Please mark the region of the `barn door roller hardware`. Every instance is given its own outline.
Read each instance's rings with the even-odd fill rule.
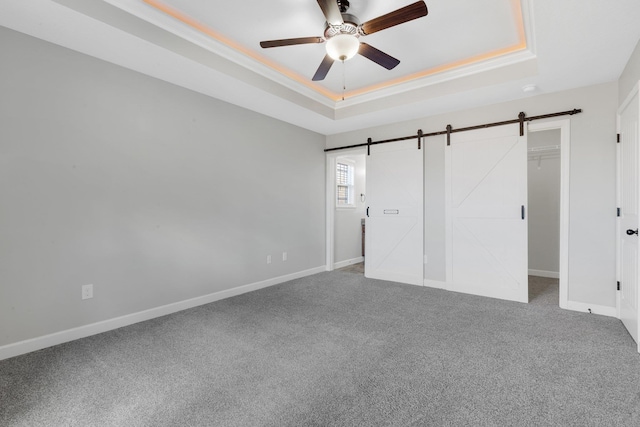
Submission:
[[[417,148],[421,150],[421,142],[423,137],[428,135],[423,134],[422,130],[418,130],[416,135],[409,136],[378,141],[373,141],[371,137],[367,139],[367,143],[357,144],[327,149],[324,150],[324,152],[328,152],[333,151],[354,148],[367,146],[367,154],[370,155],[370,146],[374,145],[392,142],[414,139],[418,140]]]
[[[525,112],[520,112],[517,119],[485,124],[462,128],[456,129],[451,128],[449,124],[447,127],[447,132],[435,133],[438,134],[447,133],[447,145],[450,146],[450,135],[451,133],[475,130],[518,123],[520,127],[520,136],[524,136],[524,122],[561,116],[578,114],[582,112],[581,108],[572,110],[530,117],[526,117]],[[430,133],[424,136],[431,136]]]
[[[363,146],[367,145],[367,155],[370,155],[370,149],[371,145],[381,144],[385,143],[401,141],[406,140],[418,138],[418,143],[417,147],[420,151],[421,147],[421,140],[423,136],[422,130],[418,130],[416,135],[414,135],[403,137],[385,140],[379,141],[372,141],[372,138],[368,138],[366,144],[359,144],[343,147],[334,148],[330,149],[324,149],[325,152],[357,147]]]
[[[447,145],[450,146],[450,135],[453,133],[481,129],[518,123],[520,126],[520,135],[524,136],[524,122],[561,116],[577,114],[583,112],[580,108],[566,111],[542,115],[527,117],[524,112],[520,112],[517,119],[484,124],[462,128],[454,129],[450,124],[446,126],[446,130],[437,132],[423,134],[422,130],[418,130],[417,134],[409,136],[373,142],[371,138],[368,138],[367,143],[358,144],[340,147],[325,149],[326,152],[367,146],[368,155],[370,152],[370,146],[372,145],[399,141],[418,138],[418,149],[421,149],[421,141],[423,137],[443,135],[447,135]]]

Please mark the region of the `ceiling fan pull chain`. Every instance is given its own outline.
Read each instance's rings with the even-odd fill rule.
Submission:
[[[346,100],[345,99],[346,83],[346,67],[344,59],[343,61],[342,59],[343,76],[342,101]]]

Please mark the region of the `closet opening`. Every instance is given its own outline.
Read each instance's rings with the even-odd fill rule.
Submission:
[[[528,133],[527,149],[528,165],[527,169],[528,203],[528,281],[529,303],[560,306],[560,284],[562,259],[561,255],[562,191],[562,133],[560,128],[532,131]]]
[[[327,161],[327,185],[329,189],[327,193],[327,221],[332,217],[333,226],[328,226],[327,245],[328,270],[339,270],[344,272],[364,275],[364,243],[366,236],[366,230],[364,224],[366,213],[366,150],[359,149],[346,152],[328,154]]]

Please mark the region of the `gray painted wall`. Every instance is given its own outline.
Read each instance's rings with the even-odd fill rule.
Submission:
[[[612,142],[616,131],[617,82],[526,98],[485,107],[443,114],[410,121],[327,136],[327,148],[364,142],[370,137],[374,140],[380,140],[414,134],[420,128],[426,133],[444,130],[448,123],[456,128],[516,118],[520,110],[531,116],[579,108],[583,108],[583,113],[571,117],[570,235],[569,246],[569,301],[612,307],[616,305],[615,276],[615,214],[615,146]],[[435,137],[432,142],[429,137],[425,146],[425,213],[425,244],[428,263],[425,267],[426,279],[443,280],[445,259],[443,238],[444,222],[444,167],[444,137]]]
[[[633,88],[640,80],[640,42],[639,40],[624,70],[619,79],[618,88],[618,92],[619,102],[622,103]]]
[[[0,27],[0,201],[0,346],[279,276],[324,266],[325,137],[54,45]],[[83,284],[94,284],[94,298],[82,302],[80,289]],[[273,255],[273,264],[266,265],[266,254]],[[288,251],[288,262],[282,262],[282,251]]]
[[[529,270],[539,270],[547,272],[559,273],[560,245],[560,152],[557,156],[550,158],[544,158],[539,161],[534,158],[528,160],[528,262]],[[561,133],[559,129],[528,133],[528,147],[556,146],[561,144]]]

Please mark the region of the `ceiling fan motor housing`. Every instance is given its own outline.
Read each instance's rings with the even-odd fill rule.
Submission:
[[[325,39],[327,40],[336,35],[340,34],[344,34],[351,35],[357,37],[361,35],[359,31],[359,27],[360,23],[358,19],[353,15],[346,13],[342,13],[342,17],[344,22],[341,25],[333,26],[327,23],[325,28],[324,35]]]
[[[319,81],[325,78],[335,60],[345,61],[358,54],[389,70],[395,68],[401,61],[385,53],[366,43],[359,41],[360,36],[366,36],[427,15],[428,11],[424,0],[418,0],[409,5],[367,21],[361,24],[357,17],[347,12],[349,7],[349,0],[316,0],[326,20],[323,37],[301,37],[286,39],[260,41],[260,47],[265,48],[306,44],[316,44],[326,42],[325,48],[326,54],[312,79],[314,81]]]

